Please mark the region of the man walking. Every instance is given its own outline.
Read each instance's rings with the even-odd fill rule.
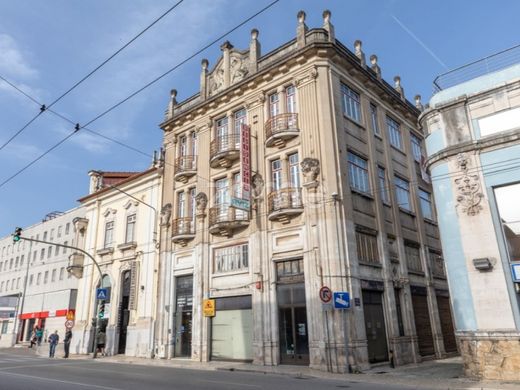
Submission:
[[[57,329],[54,333],[49,336],[49,356],[50,358],[54,358],[56,347],[59,341],[59,337]]]
[[[72,335],[72,331],[69,329],[67,329],[64,339],[64,347],[65,353],[64,358],[68,358],[69,356],[70,346]]]

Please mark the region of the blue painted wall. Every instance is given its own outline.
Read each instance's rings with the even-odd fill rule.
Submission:
[[[434,192],[444,257],[449,281],[450,293],[453,305],[456,328],[456,330],[477,330],[477,324],[474,306],[461,238],[458,216],[456,212],[453,194],[452,183],[447,164],[444,164],[433,167],[431,171]]]

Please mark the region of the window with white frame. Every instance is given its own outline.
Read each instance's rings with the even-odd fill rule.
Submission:
[[[378,113],[377,106],[372,103],[370,105],[370,111],[371,125],[372,129],[376,135],[380,136],[381,135],[379,126],[378,121]]]
[[[394,182],[396,190],[396,197],[398,206],[408,211],[412,211],[412,207],[410,197],[410,190],[408,181],[397,176],[394,177]]]
[[[45,248],[42,248],[40,254],[40,260],[44,260],[45,254]]]
[[[198,150],[198,145],[197,134],[194,130],[192,133],[191,131],[191,152],[192,156],[197,156]]]
[[[109,221],[105,223],[104,240],[104,248],[108,248],[112,246],[113,240],[114,227],[114,223],[113,221]]]
[[[55,282],[56,280],[56,278],[57,270],[55,269],[52,270],[51,278],[51,282]]]
[[[43,241],[46,241],[47,239],[47,233],[48,235],[47,231],[45,231],[43,237]]]
[[[413,156],[415,161],[419,163],[421,163],[423,154],[422,149],[422,143],[421,139],[412,133],[410,134],[411,140],[411,147]]]
[[[286,103],[286,107],[287,113],[296,113],[296,88],[293,86],[289,86],[285,88]]]
[[[49,271],[45,271],[44,276],[44,278],[43,283],[46,284],[48,283]]]
[[[56,229],[52,228],[50,231],[50,241],[53,241],[54,237],[54,230]]]
[[[293,188],[299,188],[300,186],[300,170],[299,159],[299,155],[296,151],[296,153],[293,153],[288,156],[289,166],[289,178],[290,186]]]
[[[390,204],[390,200],[389,189],[387,185],[386,178],[386,173],[384,168],[379,166],[378,167],[378,177],[379,193],[380,191],[382,201],[386,204]]]
[[[67,223],[65,229],[65,235],[68,235],[69,233],[70,227],[70,223]]]
[[[134,213],[132,214],[127,216],[126,225],[126,231],[125,242],[127,243],[134,242],[135,240],[135,234],[136,218],[136,214]]]
[[[368,164],[367,160],[351,152],[348,152],[348,157],[349,179],[351,188],[361,192],[368,193],[370,192],[370,188],[368,170]]]
[[[343,113],[348,117],[352,119],[357,122],[361,121],[360,95],[349,87],[344,84],[341,84],[342,105]]]
[[[386,119],[387,128],[388,132],[388,136],[390,144],[398,149],[402,149],[402,137],[401,133],[400,124],[389,116],[387,116]]]
[[[423,217],[428,219],[433,220],[433,212],[431,194],[428,192],[421,189],[419,189],[419,195],[420,205]]]
[[[186,135],[183,135],[179,137],[179,157],[184,157],[187,155],[188,151],[188,146],[187,139]]]
[[[41,281],[41,273],[40,271],[37,275],[36,281],[36,285],[40,285]]]
[[[282,163],[281,159],[277,159],[272,161],[271,162],[271,186],[273,191],[277,191],[281,189],[282,187]]]
[[[274,93],[270,95],[269,96],[269,114],[271,118],[272,118],[279,114],[280,112],[279,95],[278,93]]]
[[[215,205],[222,205],[229,204],[230,202],[229,186],[229,182],[227,177],[223,178],[222,178],[215,181]]]
[[[61,238],[62,234],[62,227],[61,224],[58,228],[57,233],[57,238]]]
[[[59,246],[55,246],[55,256],[58,256],[59,252],[59,248],[61,248]]]
[[[231,247],[218,248],[214,250],[214,262],[213,267],[214,273],[220,273],[244,271],[248,270],[248,244],[240,244],[242,245],[229,246]]]
[[[59,276],[59,280],[63,280],[64,278],[64,276],[65,268],[63,267],[60,268]]]

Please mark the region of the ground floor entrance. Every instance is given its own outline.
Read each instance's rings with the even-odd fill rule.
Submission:
[[[451,312],[450,301],[448,291],[442,290],[437,290],[436,294],[442,335],[443,335],[444,347],[446,352],[457,352],[457,345],[454,330],[452,317]]]
[[[388,361],[388,349],[385,322],[383,306],[383,291],[367,290],[362,290],[363,310],[364,314],[366,335],[367,337],[369,362],[372,363]]]
[[[435,354],[435,349],[433,339],[433,335],[430,320],[429,308],[427,298],[427,292],[426,287],[418,286],[411,286],[412,298],[412,302],[415,324],[418,340],[419,351],[421,356],[430,356]]]
[[[176,286],[175,290],[176,296],[176,309],[174,315],[175,332],[174,345],[174,357],[191,357],[192,343],[192,322],[193,300],[193,276],[191,275],[176,277]]]

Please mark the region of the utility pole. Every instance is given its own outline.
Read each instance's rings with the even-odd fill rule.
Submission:
[[[93,263],[96,267],[99,273],[100,281],[100,289],[104,288],[103,285],[103,275],[100,267],[98,263],[93,256],[84,250],[80,248],[72,246],[30,238],[22,237],[22,228],[16,228],[13,237],[13,241],[16,242],[23,240],[31,242],[31,249],[32,247],[32,242],[41,243],[66,248],[72,249],[82,253],[91,259]],[[103,303],[104,305],[104,300],[98,300],[98,307],[97,305],[96,320],[95,347],[94,349],[93,358],[97,358],[97,347],[99,335],[100,320],[99,315],[99,311]],[[19,312],[23,312],[23,308],[25,297],[25,291],[27,283],[27,278],[29,266],[29,261],[28,261],[26,273],[26,278],[24,288],[24,294],[22,298],[21,311]],[[71,272],[70,267],[67,267],[67,272]],[[97,293],[96,296],[97,299]]]
[[[14,325],[14,329],[16,336],[15,344],[18,344],[20,336],[17,328],[18,326],[18,316],[23,314],[24,307],[28,281],[29,269],[30,264],[31,260],[32,248],[32,242],[31,240],[29,250],[29,254],[27,260],[26,270],[25,274],[24,283],[23,293],[21,297],[21,302],[19,306],[20,310],[16,312]],[[21,238],[21,229],[19,232],[15,229],[15,237]],[[18,235],[16,237],[17,231]],[[15,240],[15,242],[19,242],[17,241]],[[20,301],[20,296],[19,299]]]

